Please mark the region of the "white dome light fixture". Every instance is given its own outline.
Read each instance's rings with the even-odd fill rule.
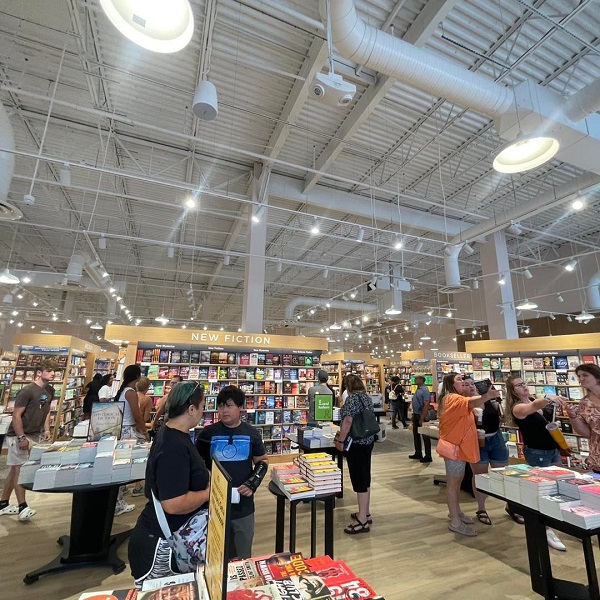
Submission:
[[[100,330],[104,328],[103,327],[98,321],[90,326],[90,329],[96,330]]]
[[[166,325],[169,321],[169,319],[163,314],[165,313],[161,313],[161,315],[155,318],[155,321],[161,323],[162,325]]]
[[[523,310],[532,310],[538,308],[538,305],[533,302],[528,301],[530,300],[525,299],[521,304],[517,305],[516,309]]]
[[[188,0],[126,0],[100,0],[100,4],[110,21],[123,35],[136,44],[150,51],[161,53],[174,53],[184,48],[188,44],[192,37],[194,29],[194,19],[192,10]]]
[[[331,330],[341,330],[342,328],[342,326],[336,322],[334,322],[330,327]]]
[[[523,135],[521,134],[513,141],[504,146],[496,156],[493,162],[493,168],[498,172],[511,174],[524,172],[538,167],[552,159],[559,150],[560,145],[557,139],[550,137],[531,135]]]
[[[403,312],[399,309],[398,309],[392,304],[389,308],[385,310],[385,314],[388,315],[398,315],[402,313]]]
[[[582,312],[574,317],[576,321],[582,322],[586,322],[595,318],[595,316],[584,309]]]
[[[0,273],[0,283],[10,285],[15,285],[20,283],[20,279],[15,275],[10,272],[8,268],[4,268]]]

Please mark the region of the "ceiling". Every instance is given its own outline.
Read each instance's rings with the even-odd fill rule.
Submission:
[[[240,327],[250,247],[258,168],[269,168],[263,327],[270,332],[284,332],[287,303],[301,296],[338,300],[356,290],[354,302],[378,304],[378,310],[319,310],[311,316],[309,303],[293,312],[315,325],[297,331],[319,336],[322,323],[369,317],[360,327],[376,333],[392,324],[385,320],[383,295],[367,291],[367,284],[389,264],[411,283],[412,290],[403,294],[404,313],[392,321],[394,325],[412,324],[431,307],[453,307],[453,297],[444,293],[444,247],[457,232],[492,218],[502,221],[511,210],[586,173],[558,159],[520,175],[501,175],[492,169],[493,156],[503,143],[491,118],[361,66],[334,52],[334,69],[358,88],[352,103],[341,107],[327,105],[308,95],[315,72],[327,72],[327,43],[317,0],[217,0],[214,24],[206,17],[209,0],[191,0],[196,26],[191,44],[177,54],[156,54],[131,44],[112,26],[96,0],[46,0],[42,3],[7,0],[0,11],[0,94],[14,130],[16,160],[8,200],[24,213],[21,221],[0,221],[0,266],[31,273],[32,282],[15,290],[12,304],[2,304],[3,318],[19,307],[24,330],[69,320],[76,334],[95,336],[86,320],[150,324],[162,313],[175,325],[232,329]],[[567,97],[600,77],[600,13],[598,0],[354,0],[364,21],[508,87],[529,80]],[[506,234],[511,266],[532,269],[558,262],[558,257],[597,253],[600,246],[600,192],[591,192],[581,214],[561,204],[519,220],[523,235]],[[202,61],[210,58],[209,78],[218,90],[219,116],[209,123],[195,118],[191,107]],[[48,283],[39,273],[64,274],[74,252],[88,256],[100,277],[67,283],[60,276]],[[473,255],[460,254],[460,276],[467,285],[482,276],[477,243]],[[113,286],[127,310],[109,305]],[[210,55],[203,54],[203,33],[211,34]],[[182,204],[193,193],[199,206],[189,211]],[[403,234],[403,249],[394,249],[395,235]],[[319,235],[309,233],[315,217],[319,217]],[[345,346],[358,349],[357,330]],[[60,176],[68,164],[70,183]],[[28,193],[36,199],[32,205],[23,201]],[[3,286],[0,299],[11,290]]]

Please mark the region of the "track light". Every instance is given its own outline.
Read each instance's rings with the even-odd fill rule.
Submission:
[[[230,264],[230,255],[226,253],[223,259],[223,265],[225,266],[229,266]]]
[[[106,248],[106,238],[103,236],[101,236],[98,241],[98,248],[101,250],[105,250]]]
[[[394,249],[396,250],[400,250],[403,246],[403,241],[401,236],[400,235],[396,235],[394,243]]]
[[[506,231],[512,234],[513,235],[518,236],[522,235],[523,231],[519,224],[512,222],[511,223],[507,228]]]
[[[566,269],[569,273],[570,272],[574,271],[577,264],[577,260],[576,259],[572,259],[564,265],[565,271]]]
[[[323,271],[323,278],[327,279],[329,274],[329,272],[328,268],[325,268]]]
[[[572,319],[571,315],[567,315],[567,317],[566,317],[568,322],[572,322],[573,319]]]
[[[424,245],[425,244],[421,241],[419,241],[416,246],[415,248],[415,252],[418,253],[422,252]]]
[[[357,294],[357,293],[354,289],[351,293],[350,291],[350,298],[355,299]]]
[[[318,235],[320,232],[319,223],[317,218],[315,216],[314,222],[310,230],[310,233],[313,235]]]
[[[278,260],[277,265],[277,272],[280,273],[282,272],[282,269],[283,265],[281,260]]]
[[[554,314],[549,314],[549,318],[554,321],[556,318]]]
[[[473,280],[472,287],[473,290],[478,290],[479,288],[479,281],[480,280],[477,279]]]
[[[260,223],[263,217],[264,211],[265,209],[263,205],[260,205],[256,207],[255,208],[252,215],[252,221],[255,223]]]
[[[463,249],[468,256],[473,255],[475,252],[474,248],[468,243],[465,243],[463,247]]]
[[[506,283],[506,278],[503,274],[499,279],[498,281],[499,285],[505,285]]]
[[[527,279],[532,279],[533,276],[530,270],[529,269],[525,269],[523,272],[523,276]]]
[[[174,256],[174,248],[171,244],[167,249],[167,257],[169,258],[173,258]]]
[[[558,294],[557,297],[557,301],[561,303],[565,302],[564,301],[564,299],[561,294]]]
[[[360,227],[357,234],[357,238],[356,238],[359,243],[363,242],[364,236],[364,229],[361,227]]]

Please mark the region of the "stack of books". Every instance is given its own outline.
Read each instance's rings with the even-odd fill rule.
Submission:
[[[539,509],[541,513],[549,516],[558,520],[563,520],[562,509],[575,505],[581,505],[580,501],[562,494],[557,494],[555,495],[543,496],[539,498]]]
[[[98,443],[96,442],[85,442],[80,449],[80,462],[84,463],[94,462],[96,456]]]
[[[94,485],[104,485],[112,482],[113,460],[113,452],[102,452],[98,451],[96,455],[93,468],[92,483]]]
[[[61,464],[57,472],[54,485],[58,488],[69,487],[74,485],[75,472],[78,464]]]
[[[580,499],[580,488],[591,484],[592,480],[586,477],[577,476],[570,479],[560,480],[558,482],[558,489],[559,493],[576,499]]]
[[[60,464],[43,464],[36,470],[33,487],[34,490],[47,489],[55,487],[56,474],[60,467]]]
[[[582,504],[593,509],[600,510],[600,485],[596,483],[591,483],[590,485],[584,486],[579,487],[580,497]]]
[[[572,471],[572,470],[557,466],[551,466],[547,467],[530,467],[530,472],[536,475],[538,475],[552,479],[558,480],[565,479],[570,479],[576,476],[576,472]]]
[[[131,479],[136,480],[145,479],[145,475],[147,463],[147,456],[143,457],[133,458],[131,462]]]
[[[571,505],[562,509],[562,513],[564,521],[585,529],[594,529],[600,527],[600,510],[588,506],[580,505],[581,506]]]
[[[300,470],[297,464],[291,463],[287,463],[283,464],[274,465],[271,469],[271,478],[276,484],[279,479],[284,479],[295,476],[300,476]]]
[[[504,496],[505,492],[504,485],[504,474],[506,467],[500,468],[493,468],[489,469],[489,480],[490,486],[489,491],[500,496]]]
[[[18,483],[21,485],[25,484],[25,485],[34,483],[35,475],[41,464],[40,460],[29,460],[21,466],[19,478]]]
[[[278,465],[279,468],[274,467],[271,472],[271,479],[284,494],[291,500],[296,500],[310,498],[315,496],[315,491],[305,478],[301,476],[299,468],[295,465]]]
[[[332,494],[341,492],[342,486],[342,473],[335,462],[331,460],[312,460],[310,455],[301,455],[296,460],[301,474],[314,489],[316,495]]]
[[[94,465],[93,462],[86,462],[84,463],[79,463],[76,467],[74,478],[74,486],[88,485],[92,483],[93,469]]]
[[[132,461],[129,459],[113,459],[111,482],[126,482],[131,479]]]
[[[558,493],[558,489],[556,480],[539,476],[533,475],[529,477],[521,478],[520,483],[521,504],[539,511],[539,497],[551,495]]]
[[[521,480],[522,480],[531,476],[530,471],[522,469],[518,469],[510,470],[506,469],[504,476],[504,491],[505,489],[504,497],[508,500],[519,503],[521,503]]]
[[[490,477],[488,472],[483,474],[475,474],[475,482],[476,488],[484,492],[491,492],[491,482]]]

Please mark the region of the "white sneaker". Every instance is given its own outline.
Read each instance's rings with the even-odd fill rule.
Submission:
[[[557,536],[551,529],[546,529],[546,533],[548,545],[552,548],[559,551],[566,551],[566,547]]]
[[[136,507],[132,504],[128,504],[122,501],[116,504],[115,511],[115,516],[119,516],[119,515],[133,511]]]
[[[25,508],[19,512],[19,521],[24,522],[28,521],[35,515],[37,511],[28,507]]]
[[[18,506],[8,504],[5,508],[0,509],[0,515],[15,515],[19,514],[19,511]]]

